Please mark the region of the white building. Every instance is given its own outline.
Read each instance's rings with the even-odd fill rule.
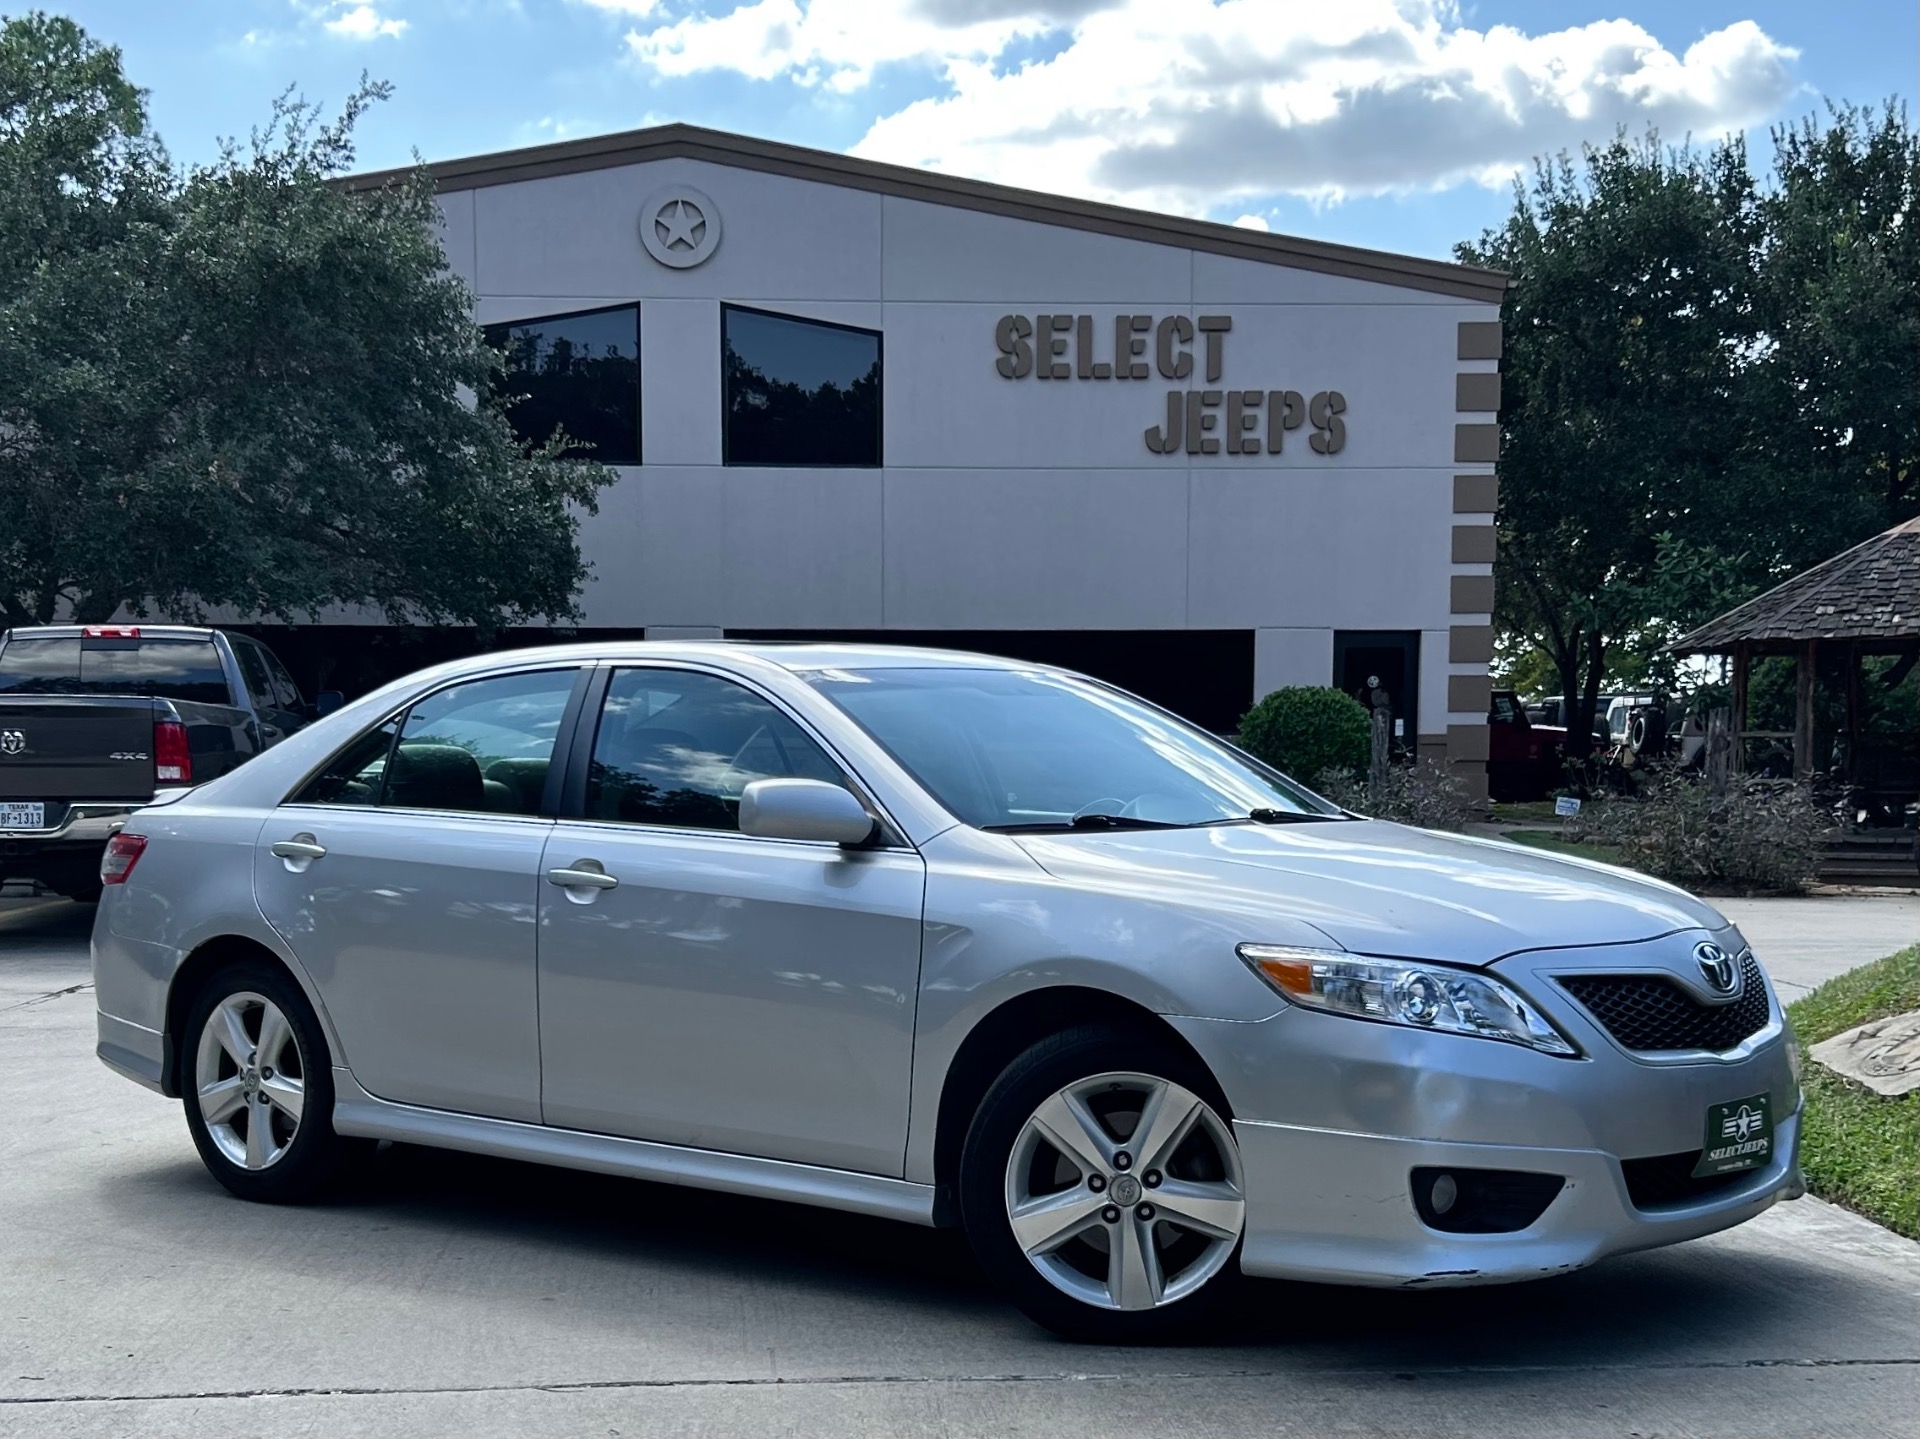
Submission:
[[[1388,688],[1404,738],[1474,781],[1486,757],[1501,276],[1462,267],[1041,195],[677,125],[436,165],[449,263],[478,293],[477,318],[507,339],[528,395],[517,418],[544,438],[557,418],[620,473],[582,537],[595,575],[582,597],[583,628],[667,635],[851,635],[959,645],[1069,663],[1123,682],[1222,730],[1257,696],[1287,683]]]

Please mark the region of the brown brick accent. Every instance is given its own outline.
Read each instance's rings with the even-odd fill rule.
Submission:
[[[1452,562],[1460,564],[1493,563],[1496,555],[1496,532],[1493,525],[1455,525],[1452,531]]]
[[[1450,609],[1452,614],[1492,614],[1495,595],[1494,578],[1489,575],[1455,575],[1450,580]]]
[[[1417,740],[1417,752],[1419,760],[1424,763],[1430,763],[1444,769],[1448,762],[1446,734],[1420,734]]]
[[[1489,757],[1490,741],[1488,725],[1483,721],[1478,723],[1449,725],[1447,731],[1447,749],[1450,762],[1454,764],[1484,764]]]
[[[1485,714],[1491,706],[1491,678],[1484,675],[1453,675],[1448,677],[1447,704],[1449,712]]]
[[[1500,358],[1502,353],[1502,329],[1500,321],[1462,321],[1458,327],[1457,359],[1462,360],[1491,360]]]
[[[1498,460],[1500,431],[1498,424],[1457,424],[1453,458],[1456,463],[1492,463]]]
[[[1491,662],[1493,655],[1493,631],[1491,625],[1456,625],[1449,632],[1449,663],[1482,664]]]
[[[1501,377],[1498,373],[1467,372],[1456,375],[1456,412],[1498,412],[1501,401]]]
[[[1497,508],[1497,477],[1492,474],[1466,474],[1454,476],[1454,490],[1453,509],[1456,514],[1479,513],[1493,514]]]

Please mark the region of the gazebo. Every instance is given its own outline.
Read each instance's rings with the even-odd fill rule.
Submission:
[[[1817,772],[1828,772],[1868,800],[1873,811],[1900,823],[1906,809],[1920,794],[1920,713],[1910,734],[1870,743],[1861,726],[1862,658],[1881,654],[1901,657],[1881,682],[1889,687],[1899,683],[1920,659],[1920,517],[1894,527],[1806,571],[1690,632],[1668,647],[1675,653],[1724,655],[1731,657],[1731,763],[1736,770],[1746,766],[1748,741],[1790,741],[1794,777],[1805,779]],[[1748,684],[1753,660],[1769,656],[1792,656],[1797,666],[1794,728],[1789,732],[1749,729]],[[1816,683],[1823,661],[1844,687],[1844,745],[1836,756],[1829,743],[1816,745]]]

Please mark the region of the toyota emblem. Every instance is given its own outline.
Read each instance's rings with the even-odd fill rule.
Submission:
[[[1709,987],[1720,994],[1732,994],[1737,986],[1738,975],[1734,960],[1719,946],[1711,942],[1703,942],[1694,947],[1694,957]]]

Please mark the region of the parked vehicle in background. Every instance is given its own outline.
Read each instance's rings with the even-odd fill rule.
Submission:
[[[305,725],[316,714],[272,651],[250,638],[207,628],[171,626],[47,626],[0,633],[0,881],[27,877],[78,900],[99,896],[101,851],[129,814],[163,789],[190,786],[223,774]]]
[[[1544,799],[1562,780],[1567,732],[1563,727],[1535,723],[1512,690],[1495,690],[1489,712],[1489,747],[1488,774],[1490,799],[1505,802]]]

